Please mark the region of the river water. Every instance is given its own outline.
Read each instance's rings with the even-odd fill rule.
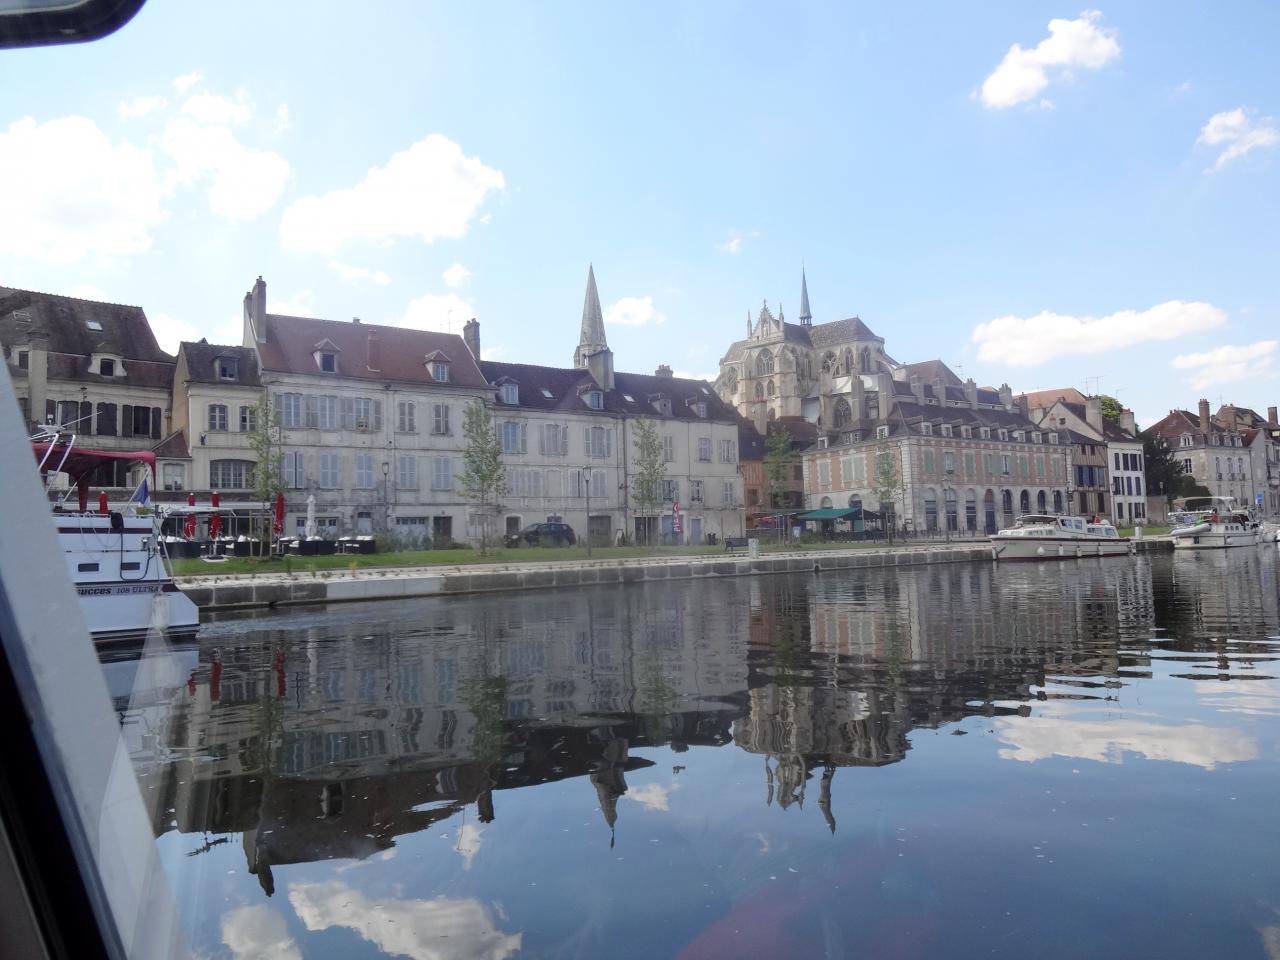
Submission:
[[[1269,548],[1046,564],[966,564],[786,577],[750,577],[311,608],[219,620],[203,627],[196,649],[106,668],[193,953],[213,957],[609,958],[816,957],[1280,957],[1280,626],[1277,554]]]

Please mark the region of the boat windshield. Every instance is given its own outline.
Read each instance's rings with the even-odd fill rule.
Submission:
[[[1026,515],[1021,517],[1017,521],[1016,526],[1021,527],[1037,525],[1052,525],[1056,524],[1058,518],[1050,515]]]

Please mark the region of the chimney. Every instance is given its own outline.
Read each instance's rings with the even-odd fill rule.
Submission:
[[[666,378],[673,378],[674,374],[672,368],[666,364],[662,364],[657,367],[654,376]]]
[[[361,323],[361,319],[358,317],[353,317],[353,321],[352,319],[353,324],[359,325]]]
[[[1014,408],[1013,403],[1013,396],[1012,391],[1007,383],[1003,383],[1000,387],[998,392],[1002,403],[1008,412],[1012,412]]]
[[[978,398],[976,382],[972,378],[968,378],[964,385],[964,391],[967,402],[972,409],[978,409]]]
[[[1277,406],[1271,406],[1267,408],[1268,415],[1267,418],[1269,424],[1276,425],[1280,422],[1277,418],[1277,412],[1278,410]]]
[[[912,374],[909,378],[909,382],[915,402],[921,405],[924,405],[924,391],[921,379],[918,375]]]
[[[244,327],[243,346],[251,346],[255,343],[266,343],[265,325],[266,303],[266,285],[263,278],[259,276],[250,292],[246,293],[244,304]]]
[[[1101,435],[1104,430],[1101,397],[1097,396],[1090,396],[1086,398],[1085,411],[1085,419],[1090,428]]]
[[[370,330],[368,334],[367,343],[367,367],[370,371],[377,372],[381,371],[381,354],[380,343],[376,330]]]
[[[1137,435],[1137,431],[1135,417],[1133,411],[1125,408],[1121,413],[1119,423],[1122,429],[1135,436]]]
[[[1201,432],[1207,434],[1211,431],[1210,424],[1210,407],[1208,399],[1202,397],[1199,401],[1199,423]]]
[[[463,336],[464,342],[476,362],[481,361],[480,332],[480,326],[477,320],[473,317],[464,325]]]

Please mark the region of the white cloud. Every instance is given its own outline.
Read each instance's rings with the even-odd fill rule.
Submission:
[[[1212,116],[1202,129],[1197,142],[1210,146],[1223,146],[1222,150],[1209,172],[1221,169],[1224,165],[1256,148],[1273,146],[1280,142],[1280,133],[1271,117],[1258,117],[1256,111],[1242,107],[1233,110],[1220,112]]]
[[[443,272],[442,277],[446,285],[451,288],[458,288],[464,285],[468,281],[471,276],[471,271],[459,262],[455,262]]]
[[[290,125],[290,117],[288,105],[282,102],[278,106],[275,115],[275,120],[274,129],[277,134],[287,131]]]
[[[633,326],[640,327],[652,324],[657,325],[665,323],[665,316],[655,309],[651,295],[642,297],[624,297],[604,308],[603,319],[608,326]]]
[[[328,266],[344,280],[350,283],[354,283],[362,281],[368,281],[380,286],[388,285],[392,280],[384,271],[350,265],[337,260],[331,260]]]
[[[479,824],[468,824],[461,825],[456,850],[462,857],[464,862],[464,870],[470,871],[472,863],[482,844],[482,829]]]
[[[160,147],[173,163],[173,179],[180,184],[205,184],[209,210],[229,220],[251,220],[270,209],[279,198],[290,176],[289,164],[278,154],[245,146],[225,125],[205,123],[185,116],[174,119],[160,137]]]
[[[639,803],[647,809],[654,811],[669,811],[669,799],[671,791],[659,784],[652,783],[630,788],[624,796],[625,798]]]
[[[195,341],[200,339],[201,335],[193,326],[185,321],[177,319],[167,313],[159,312],[148,315],[152,330],[161,349],[175,355],[181,341]]]
[[[235,99],[231,99],[207,92],[201,92],[191,96],[185,100],[181,107],[183,113],[204,124],[243,124],[253,116],[253,106],[244,93],[238,93]]]
[[[73,285],[64,291],[67,296],[88,300],[104,302],[119,302],[114,300],[104,291],[100,287],[90,284],[81,283]]]
[[[331,881],[323,883],[302,883],[289,885],[289,900],[298,916],[310,931],[341,927],[351,930],[389,956],[406,956],[418,960],[502,960],[521,950],[522,933],[506,934],[497,929],[491,912],[478,900],[439,897],[431,900],[371,900],[363,893],[341,882]]]
[[[441,295],[426,294],[410,301],[403,316],[394,322],[394,325],[418,329],[460,333],[465,322],[475,315],[471,306],[454,292]]]
[[[266,306],[269,313],[289,316],[312,317],[316,315],[315,298],[313,292],[309,290],[301,290],[282,300],[270,300]]]
[[[203,81],[203,75],[198,72],[191,72],[177,77],[172,82],[172,86],[180,95],[185,94],[190,90]]]
[[[503,173],[484,164],[477,157],[466,157],[458,144],[439,134],[433,134],[392,156],[386,165],[372,168],[356,186],[296,200],[285,210],[280,227],[282,243],[289,249],[334,255],[343,243],[353,240],[389,240],[400,237],[417,237],[428,244],[439,238],[461,238],[490,192],[506,189]]]
[[[1201,389],[1217,383],[1231,383],[1268,374],[1272,371],[1274,358],[1280,341],[1266,340],[1246,345],[1226,345],[1204,352],[1175,356],[1170,364],[1176,369],[1191,371],[1189,383],[1192,389]]]
[[[13,122],[0,135],[0,224],[0,253],[68,264],[90,255],[110,258],[141,254],[152,247],[151,230],[167,216],[163,204],[166,188],[149,152],[126,142],[114,142],[89,118],[74,116],[39,123],[29,117]]]
[[[1101,317],[1062,315],[1045,311],[1031,317],[1005,316],[976,326],[970,340],[977,345],[980,360],[1020,366],[1035,366],[1066,356],[1109,352],[1147,341],[1168,340],[1220,326],[1226,321],[1226,312],[1208,302],[1167,301],[1142,311],[1123,310]]]
[[[163,96],[139,96],[118,105],[117,110],[120,117],[126,120],[140,118],[167,106],[168,102]]]
[[[719,251],[733,255],[741,254],[745,240],[759,237],[760,233],[756,230],[743,231],[739,230],[731,230],[727,240],[715,245]]]
[[[677,369],[672,372],[675,377],[683,379],[689,379],[705,381],[713,384],[720,374],[716,373],[701,373],[691,372]]]
[[[999,750],[1001,758],[1030,762],[1054,756],[1077,758],[1106,763],[1122,763],[1126,753],[1141,755],[1149,760],[1175,762],[1212,769],[1218,764],[1256,759],[1259,747],[1253,738],[1237,730],[1211,727],[1199,724],[1163,725],[1137,720],[1070,720],[1051,717],[1031,718],[1002,718],[995,721],[996,735],[1011,747]]]
[[[303,954],[288,932],[286,921],[278,911],[266,906],[245,906],[234,909],[223,916],[221,922],[222,943],[230,949],[233,960],[301,960]]]
[[[1115,38],[1115,30],[1100,29],[1097,24],[1100,15],[1099,11],[1085,11],[1076,20],[1051,19],[1048,26],[1049,36],[1029,50],[1016,43],[1012,45],[999,65],[984,81],[979,92],[980,99],[986,108],[997,109],[1007,108],[1035,99],[1050,83],[1050,70],[1066,76],[1074,68],[1098,70],[1118,56],[1122,50]]]
[[[493,347],[481,345],[481,360],[492,361],[500,360],[505,353],[505,348],[501,345],[491,346]]]

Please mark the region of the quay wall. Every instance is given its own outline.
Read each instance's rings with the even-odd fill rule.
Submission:
[[[447,595],[456,595],[662,580],[681,580],[762,574],[811,573],[976,561],[992,562],[991,548],[987,544],[968,543],[897,549],[832,551],[772,554],[752,558],[745,555],[640,558],[618,561],[559,562],[446,568],[365,568],[353,574],[329,572],[329,576],[283,575],[210,576],[180,579],[177,584],[200,609],[209,611]],[[1172,540],[1151,539],[1133,543],[1137,553],[1172,551]],[[1115,562],[1120,558],[1109,558],[1100,562]]]

